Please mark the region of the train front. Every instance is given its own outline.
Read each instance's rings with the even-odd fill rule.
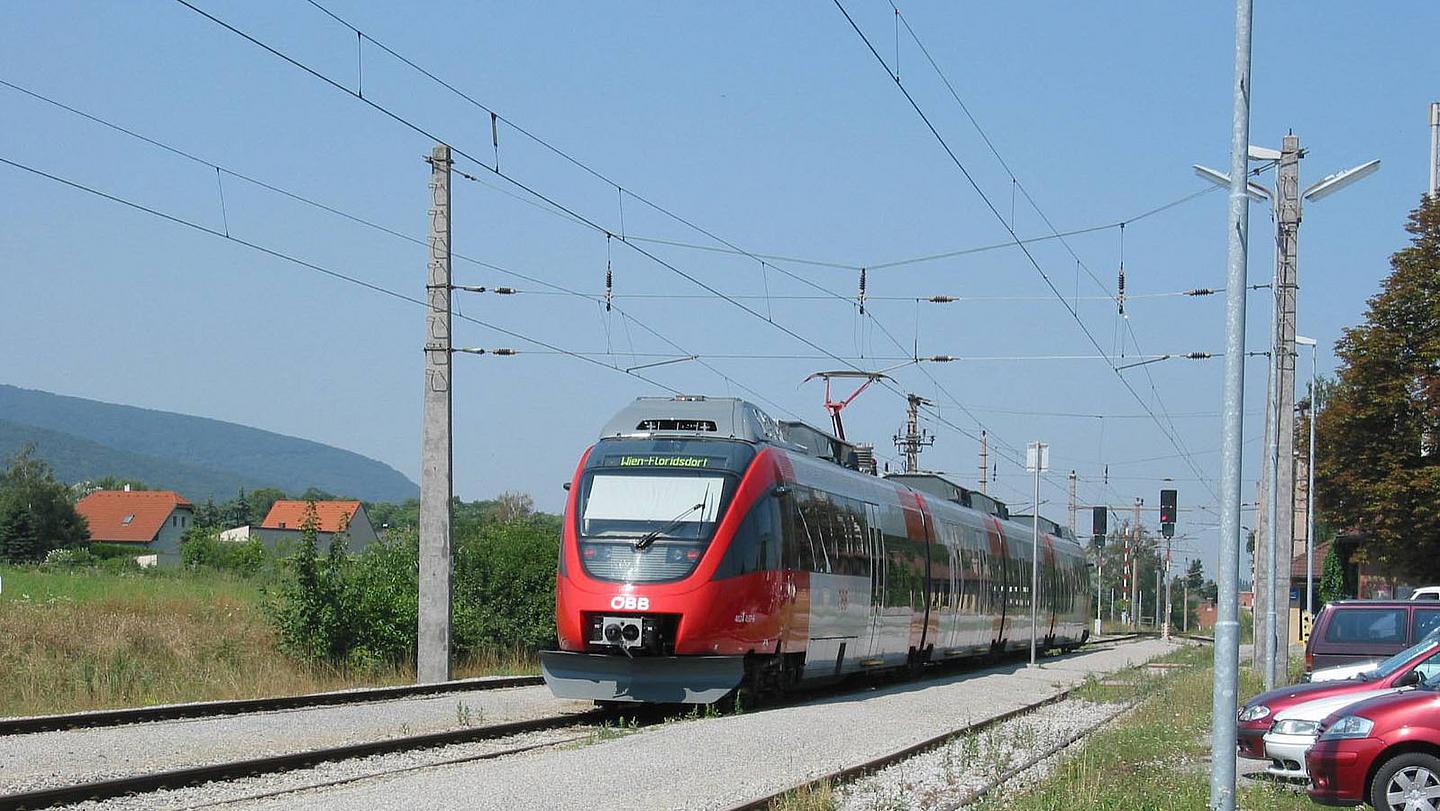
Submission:
[[[541,653],[542,673],[555,696],[563,698],[664,703],[713,703],[736,688],[745,676],[745,654],[779,641],[772,618],[774,584],[765,577],[726,577],[726,552],[753,507],[770,504],[776,476],[755,464],[766,417],[744,401],[695,398],[642,398],[611,421],[602,439],[585,454],[572,482],[566,510],[556,592],[556,623],[560,650]]]

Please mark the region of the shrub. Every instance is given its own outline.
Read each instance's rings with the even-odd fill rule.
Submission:
[[[180,543],[181,563],[188,569],[208,569],[220,571],[230,571],[246,576],[255,575],[265,566],[268,556],[263,544],[257,539],[253,538],[240,542],[221,540],[217,530],[196,528],[187,532]]]
[[[415,532],[392,532],[387,538],[373,543],[359,556],[347,555],[345,536],[336,535],[322,558],[311,533],[303,533],[299,551],[287,561],[284,578],[268,607],[283,649],[298,657],[366,667],[412,659],[416,653],[418,614],[418,541]],[[452,583],[453,606],[452,635],[457,655],[521,648],[534,650],[553,644],[554,579],[559,540],[558,526],[538,518],[525,518],[509,522],[491,522],[461,529],[455,537]]]

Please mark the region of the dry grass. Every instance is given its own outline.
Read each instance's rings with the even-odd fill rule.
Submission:
[[[4,588],[0,601],[0,716],[38,714],[164,703],[291,694],[414,681],[412,666],[359,672],[298,662],[276,651],[274,635],[261,610],[262,592],[257,584],[220,575],[130,575],[3,569]],[[462,663],[457,676],[534,672],[536,666],[522,655],[489,655]]]
[[[831,784],[828,780],[812,786],[806,786],[786,794],[770,803],[768,811],[834,811],[837,807],[837,800]]]

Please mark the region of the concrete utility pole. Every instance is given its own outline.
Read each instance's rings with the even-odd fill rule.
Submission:
[[[1276,468],[1273,480],[1276,486],[1273,501],[1276,507],[1272,546],[1270,550],[1272,647],[1267,653],[1273,658],[1269,686],[1284,684],[1289,662],[1289,573],[1294,554],[1294,409],[1296,350],[1296,312],[1298,285],[1298,230],[1301,219],[1301,202],[1299,182],[1299,161],[1302,156],[1298,137],[1292,134],[1284,136],[1276,183],[1278,255],[1280,259],[1276,276],[1276,293],[1280,306],[1278,344],[1274,349],[1278,383],[1275,415],[1278,419],[1274,461]]]
[[[425,378],[421,476],[419,560],[419,611],[417,677],[420,684],[447,681],[452,678],[451,645],[452,592],[451,579],[451,519],[453,488],[452,402],[451,241],[451,159],[449,146],[437,145],[431,157],[429,258],[427,272],[427,328],[425,348]]]
[[[897,433],[893,438],[894,446],[904,455],[904,473],[918,473],[920,469],[918,463],[919,454],[925,447],[934,445],[935,437],[920,427],[919,420],[919,408],[923,405],[932,405],[931,401],[914,394],[907,394],[907,419],[904,434]]]
[[[1076,471],[1072,469],[1068,475],[1068,495],[1069,527],[1072,535],[1076,535],[1077,521],[1076,517],[1078,508],[1077,497],[1077,476]]]
[[[1218,602],[1213,650],[1215,667],[1212,700],[1211,752],[1217,755],[1211,759],[1209,808],[1213,811],[1234,811],[1236,803],[1236,720],[1239,646],[1238,597],[1243,412],[1246,293],[1247,289],[1248,207],[1247,188],[1251,77],[1252,25],[1252,0],[1236,0],[1231,151],[1227,225],[1226,329],[1222,415],[1222,445],[1220,494],[1220,553],[1216,575]]]
[[[1433,199],[1440,188],[1440,102],[1431,102],[1430,109],[1431,145],[1430,154],[1429,194]]]

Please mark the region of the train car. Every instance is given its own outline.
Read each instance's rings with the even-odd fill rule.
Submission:
[[[930,473],[880,477],[862,471],[857,447],[802,423],[778,423],[753,404],[733,398],[640,398],[615,416],[582,457],[569,487],[556,587],[557,650],[541,653],[542,672],[555,696],[609,702],[713,703],[743,686],[760,691],[790,689],[856,674],[1029,648],[1030,637],[1032,523],[1012,521],[1004,504]],[[1038,646],[1070,649],[1086,641],[1090,593],[1085,553],[1073,537],[1041,518]]]

